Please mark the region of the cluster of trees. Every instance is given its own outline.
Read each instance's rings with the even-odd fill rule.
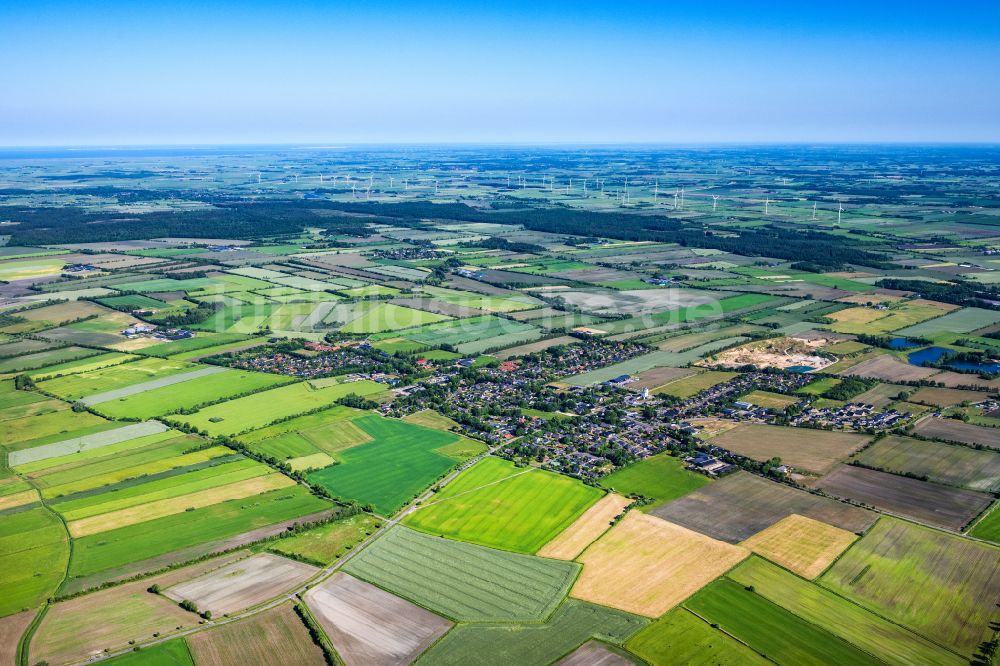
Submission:
[[[851,376],[845,378],[837,385],[825,391],[822,395],[825,398],[834,400],[847,401],[877,385],[879,381],[865,378]]]
[[[976,307],[991,309],[1000,309],[1000,289],[995,286],[976,283],[964,280],[958,280],[938,283],[921,280],[912,280],[897,278],[886,278],[879,281],[877,285],[884,288],[897,290],[914,292],[927,299],[963,306]]]

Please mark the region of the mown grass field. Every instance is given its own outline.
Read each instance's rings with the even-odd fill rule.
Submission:
[[[105,416],[116,419],[147,418],[169,414],[201,404],[219,401],[232,396],[291,383],[293,379],[285,376],[246,371],[230,371],[199,377],[173,385],[157,388],[95,405],[94,409]]]
[[[345,568],[347,572],[453,620],[481,622],[488,621],[541,620],[548,616],[565,595],[579,570],[579,565],[493,549],[431,536],[398,525],[350,561]]]
[[[56,590],[62,579],[70,553],[68,536],[62,523],[54,513],[42,506],[0,517],[0,617],[37,607]]]
[[[68,400],[75,400],[91,395],[110,391],[175,374],[197,370],[199,366],[188,362],[154,358],[143,358],[132,362],[124,363],[50,379],[40,382],[38,386],[48,392]]]
[[[966,659],[852,602],[760,558],[752,557],[727,575],[742,586],[753,586],[755,592],[793,614],[837,636],[887,663],[964,664]]]
[[[369,436],[370,440],[330,454],[338,460],[337,464],[308,475],[311,481],[329,490],[333,495],[372,505],[383,515],[391,515],[413,498],[437,478],[458,462],[454,457],[444,454],[442,450],[463,440],[459,435],[431,429],[401,421],[367,414],[350,422]]]
[[[217,540],[285,520],[320,511],[331,506],[328,502],[312,495],[300,486],[276,490],[251,498],[230,501],[109,531],[75,540],[69,576],[80,577],[190,546]]]
[[[745,645],[715,628],[682,607],[668,613],[639,632],[625,644],[628,650],[652,664],[683,664],[693,666],[717,666],[724,664],[764,665],[772,663]]]
[[[519,468],[507,461],[495,458],[486,458],[464,472],[415,512],[408,515],[403,523],[425,532],[517,552],[534,553],[571,523],[603,495],[601,491],[564,476],[532,468]]]
[[[684,462],[665,453],[661,453],[614,472],[600,480],[603,486],[625,495],[640,495],[656,501],[643,509],[649,510],[661,504],[678,498],[711,482],[709,477],[686,470]]]
[[[594,636],[599,635],[604,639],[619,644],[646,625],[648,620],[618,611],[575,600],[566,600],[548,621],[542,624],[459,624],[418,659],[416,664],[452,664],[460,666],[483,661],[486,654],[492,663],[511,664],[543,664],[552,662]]]
[[[231,435],[263,427],[283,418],[332,404],[338,399],[352,393],[361,396],[369,396],[386,391],[385,385],[366,380],[316,389],[312,388],[306,381],[269,390],[207,407],[192,414],[176,418],[203,432],[207,432],[209,436]]]
[[[843,555],[821,579],[822,584],[902,624],[952,647],[965,655],[971,655],[980,642],[991,637],[990,622],[996,619],[997,592],[1000,588],[1000,548],[968,540],[890,517],[883,517],[867,534]]]
[[[727,578],[722,578],[705,587],[685,602],[684,606],[747,644],[760,653],[781,664],[831,663],[836,664],[869,664],[873,666],[882,662],[840,638],[822,629]]]

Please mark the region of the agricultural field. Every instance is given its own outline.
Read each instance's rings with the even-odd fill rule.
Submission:
[[[187,600],[193,602],[200,611],[210,611],[214,615],[232,614],[259,604],[294,589],[316,574],[320,570],[307,564],[263,552],[163,590],[164,596],[177,602]]]
[[[685,377],[658,387],[654,392],[665,394],[679,398],[689,398],[703,391],[736,377],[738,373],[721,371],[705,371],[694,375]]]
[[[342,573],[338,572],[318,586],[311,589],[303,596],[306,603],[342,659],[351,664],[391,665],[411,662],[452,627],[451,622],[379,588]]]
[[[62,523],[53,512],[43,507],[36,507],[0,516],[0,616],[6,616],[36,607],[55,592],[61,582],[70,553],[68,536]]]
[[[595,636],[619,645],[645,626],[648,619],[580,601],[571,599],[564,602],[545,623],[461,624],[448,633],[418,660],[416,664],[452,664],[459,666],[473,663],[548,664]]]
[[[651,664],[681,663],[696,666],[717,666],[721,664],[733,664],[762,665],[772,663],[741,642],[720,631],[682,607],[669,612],[639,632],[625,644],[628,649]]]
[[[533,468],[519,468],[509,462],[494,458],[486,458],[467,470],[403,520],[404,524],[424,532],[516,552],[534,553],[568,526],[603,495],[602,491],[566,477]]]
[[[465,448],[467,440],[456,434],[427,428],[402,421],[371,415],[366,415],[349,421],[349,427],[359,429],[364,439],[358,438],[335,451],[325,450],[336,459],[337,463],[308,475],[311,481],[328,490],[332,495],[374,506],[380,514],[391,515],[452,467],[478,452],[479,447]]]
[[[728,578],[723,578],[710,584],[685,602],[684,606],[700,616],[774,661],[785,664],[824,663],[847,664],[869,664],[873,666],[883,662],[870,655]]]
[[[873,512],[775,483],[744,472],[738,472],[695,491],[686,496],[653,509],[652,514],[663,519],[730,543],[739,543],[792,514],[797,514],[829,524],[849,532],[862,532],[873,524],[878,516]]]
[[[318,566],[328,565],[346,554],[383,524],[380,520],[368,514],[358,513],[331,521],[308,530],[279,540],[268,547],[270,551],[288,556],[298,560],[310,562]]]
[[[170,382],[166,385],[147,384],[129,387],[129,395],[106,398],[96,403],[90,402],[95,411],[110,418],[119,419],[147,418],[166,415],[193,408],[199,405],[218,402],[231,397],[250,393],[291,383],[291,378],[255,372],[230,370],[214,367],[210,369],[169,377]]]
[[[134,524],[75,539],[69,574],[70,578],[80,578],[107,571],[190,547],[207,543],[291,519],[319,512],[330,507],[329,503],[310,494],[299,486],[274,490],[259,494],[250,499],[235,499]]]
[[[855,455],[853,459],[868,467],[897,474],[910,475],[936,483],[983,492],[1000,492],[1000,454],[989,450],[979,450],[965,446],[955,445],[898,436],[887,436]]]
[[[1000,615],[1000,378],[910,364],[910,354],[939,346],[968,354],[952,362],[986,363],[1000,358],[1000,266],[996,193],[1000,164],[989,148],[896,146],[801,148],[705,146],[694,149],[462,148],[244,148],[176,153],[159,149],[5,155],[0,250],[0,663],[194,666],[281,663],[620,666],[674,664],[985,664]],[[824,426],[799,413],[807,405],[824,411]]]
[[[851,433],[814,430],[805,431],[793,428],[755,424],[745,424],[712,438],[711,443],[744,456],[764,461],[777,457],[784,464],[803,470],[820,474],[830,470],[840,461],[864,445],[870,437]]]
[[[344,571],[452,620],[468,622],[542,620],[550,614],[568,591],[579,570],[579,565],[520,554],[434,537],[397,525],[385,535],[348,562]]]
[[[753,592],[779,607],[887,663],[964,664],[969,660],[944,647],[859,605],[820,586],[812,583],[758,557],[752,557],[726,575],[744,588],[753,586]]]
[[[285,663],[307,666],[323,666],[326,662],[322,650],[314,643],[301,619],[293,608],[292,603],[288,602],[245,620],[193,634],[185,639],[195,664],[199,666],[228,666],[236,664],[267,663],[277,655]]]
[[[923,437],[949,442],[956,442],[975,446],[979,445],[990,448],[1000,450],[1000,429],[979,426],[952,419],[946,419],[935,417],[931,417],[920,420],[913,431]]]
[[[199,563],[135,582],[130,582],[86,595],[58,602],[50,607],[39,626],[30,647],[31,662],[68,663],[85,660],[104,651],[127,648],[129,640],[144,640],[156,633],[161,635],[196,626],[200,618],[161,596],[147,591],[152,585],[167,587],[185,578],[202,574],[246,555],[246,553],[234,553],[215,560]]]
[[[858,538],[855,534],[810,518],[792,514],[745,540],[740,545],[769,560],[776,563],[805,578],[815,579],[846,549]]]
[[[366,380],[314,389],[306,381],[268,390],[203,408],[190,415],[178,416],[177,420],[211,436],[238,434],[266,426],[280,419],[299,414],[332,404],[337,400],[349,394],[353,394],[363,397],[375,395],[386,390],[383,385]]]
[[[815,485],[830,495],[847,498],[892,513],[907,516],[919,521],[956,531],[960,530],[986,508],[992,501],[992,496],[978,492],[950,487],[855,466],[841,465],[819,480]]]
[[[602,485],[624,495],[638,495],[655,500],[651,504],[644,506],[642,510],[649,510],[664,503],[681,497],[709,483],[710,479],[703,475],[686,470],[684,462],[665,453],[650,457],[635,464],[616,471],[602,479]]]
[[[923,337],[943,333],[960,334],[965,333],[996,324],[1000,321],[1000,312],[971,307],[953,311],[936,318],[896,331],[900,336],[908,336]]]
[[[989,625],[996,617],[996,600],[1000,594],[1000,548],[959,538],[940,531],[884,516],[867,534],[845,553],[821,579],[823,585],[965,655],[971,655],[981,641],[990,639],[992,631]]]
[[[566,560],[574,560],[592,543],[610,528],[617,517],[622,516],[632,500],[610,492],[590,508],[568,528],[538,551],[538,556]]]
[[[750,551],[711,538],[646,514],[631,511],[614,527],[583,552],[578,559],[585,566],[571,593],[572,597],[653,618],[660,616],[699,589],[747,557]],[[635,580],[643,580],[641,587],[635,584]]]

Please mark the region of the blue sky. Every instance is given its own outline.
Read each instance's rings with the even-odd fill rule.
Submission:
[[[1000,7],[996,3],[854,2],[517,2],[255,2],[223,3],[0,2],[0,145],[97,145],[203,143],[335,143],[456,142],[543,143],[856,142],[1000,142]]]

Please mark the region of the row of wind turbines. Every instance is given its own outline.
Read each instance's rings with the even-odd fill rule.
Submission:
[[[506,176],[506,189],[526,189],[533,186],[548,191],[552,194],[561,193],[569,195],[579,191],[585,199],[592,194],[609,197],[611,190],[606,191],[607,178],[598,176],[578,178],[569,177],[564,185],[558,185],[555,177],[543,174],[536,185],[529,184],[529,178],[523,174],[516,174],[516,181],[512,181],[512,176],[509,172]],[[335,187],[342,180],[345,188],[350,187],[353,198],[358,198],[360,189],[363,199],[370,200],[375,184],[374,174],[352,180],[351,173],[330,175],[321,173],[314,176],[303,176],[303,180],[315,178],[319,185],[329,184]],[[397,180],[401,182],[402,191],[418,190],[427,191],[433,190],[435,196],[439,196],[441,184],[438,178],[398,178],[387,175],[389,189],[395,189]],[[721,196],[716,194],[691,194],[682,186],[667,194],[661,199],[675,211],[685,211],[686,196],[712,197],[712,213],[716,213]],[[649,181],[637,183],[633,180],[630,187],[629,176],[625,175],[621,186],[613,190],[617,205],[626,206],[632,203],[632,191],[638,187],[649,188]],[[651,196],[654,207],[660,204],[662,193],[658,177],[652,181]],[[764,216],[771,216],[772,201],[768,195],[762,203]],[[818,202],[813,202],[810,221],[818,221]],[[838,202],[837,223],[841,223],[845,210],[842,202]],[[256,184],[263,184],[262,172],[255,171]],[[297,186],[300,182],[300,174],[296,173],[290,175]],[[282,177],[274,182],[287,183],[287,177]],[[467,182],[468,176],[463,174],[462,181]],[[746,201],[745,199],[733,198],[734,201]]]

